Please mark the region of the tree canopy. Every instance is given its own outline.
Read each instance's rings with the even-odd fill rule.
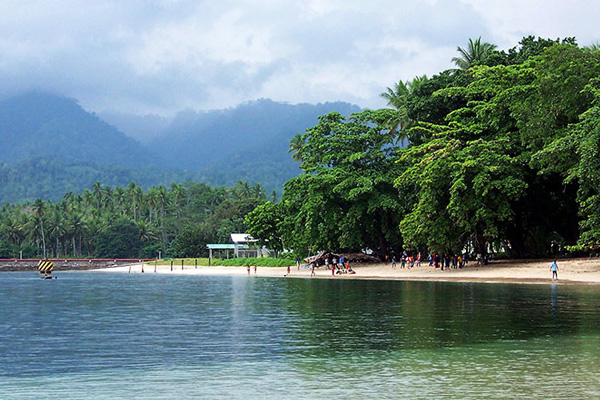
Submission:
[[[580,48],[573,38],[554,40],[526,37],[513,49],[498,52],[495,45],[471,39],[467,49],[458,48],[460,56],[452,60],[461,68],[421,78],[414,84],[401,81],[382,94],[394,110],[369,110],[346,117],[333,113],[321,117],[318,125],[295,138],[291,149],[300,161],[303,175],[286,182],[282,202],[255,211],[254,219],[247,220],[251,229],[257,226],[251,221],[270,221],[269,236],[281,238],[283,247],[305,252],[309,250],[358,250],[368,248],[380,256],[404,249],[447,253],[501,251],[520,257],[547,255],[567,245],[599,246],[600,242],[600,194],[598,190],[600,141],[600,53],[594,48]],[[395,128],[401,124],[409,142],[405,149],[398,146],[399,135]],[[265,235],[256,228],[257,237]]]

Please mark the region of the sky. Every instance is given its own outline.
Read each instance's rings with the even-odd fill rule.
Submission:
[[[469,38],[480,38],[505,50],[516,46],[522,37],[531,35],[554,39],[575,36],[581,46],[600,42],[600,3],[596,0],[354,0],[209,0],[3,0],[0,4],[0,96],[4,97],[32,90],[52,92],[74,98],[88,111],[170,115],[184,109],[209,110],[233,107],[241,103],[263,98],[295,104],[345,101],[367,108],[385,108],[385,101],[379,95],[399,80],[406,81],[423,74],[431,75],[454,67],[450,59],[457,55],[457,46],[466,47]]]

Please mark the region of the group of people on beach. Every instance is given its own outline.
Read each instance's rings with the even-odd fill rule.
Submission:
[[[342,255],[339,260],[335,257],[332,258],[330,262],[329,258],[325,258],[325,265],[326,269],[330,269],[333,277],[336,274],[355,274],[355,273],[350,266],[350,262]]]
[[[468,263],[469,259],[468,253],[463,254],[447,255],[443,255],[436,253],[429,253],[428,256],[429,265],[442,270],[447,269],[457,269],[462,268]],[[340,256],[339,260],[333,256],[330,262],[329,258],[325,258],[324,265],[327,270],[330,270],[333,277],[337,274],[353,274],[357,273],[350,267],[350,262],[343,257],[345,256]],[[400,260],[400,268],[412,268],[421,266],[421,253],[419,252],[414,256],[403,250]],[[552,273],[552,281],[558,280],[558,270],[557,259],[551,263],[550,269]],[[314,269],[321,266],[314,262],[307,266],[311,271],[311,277],[316,275]],[[396,257],[392,255],[391,262],[392,268],[396,268],[397,264]],[[289,276],[291,272],[291,268],[289,265],[285,276]],[[251,267],[248,263],[247,268],[248,275],[251,275]],[[300,259],[296,259],[297,268],[300,269]],[[256,264],[254,267],[254,274],[258,273]],[[390,257],[386,257],[386,265]],[[480,261],[478,256],[478,266]]]
[[[339,258],[335,257],[325,257],[320,264],[317,260],[307,265],[311,270],[311,277],[316,275],[315,268],[319,268],[322,266],[324,266],[326,270],[331,271],[332,276],[335,276],[337,274],[355,274],[356,272],[352,269],[350,265],[350,261],[342,255]],[[297,260],[298,268],[300,268],[299,264],[299,260]]]
[[[429,253],[427,257],[428,257],[429,266],[433,266],[442,270],[447,269],[454,269],[463,268],[468,262],[469,258],[468,254],[456,254],[452,255],[448,254]],[[400,257],[400,268],[406,268],[421,267],[421,252],[417,252],[416,255],[409,253],[405,249],[402,253]],[[391,263],[392,268],[396,268],[397,264],[396,256],[392,256]],[[388,257],[386,257],[386,265],[387,263]]]

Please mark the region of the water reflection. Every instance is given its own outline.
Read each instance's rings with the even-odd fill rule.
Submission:
[[[593,397],[600,373],[600,296],[596,286],[532,285],[375,281],[284,279],[248,277],[206,277],[73,273],[51,282],[29,279],[23,274],[5,274],[0,290],[0,397],[39,398],[37,391],[49,385],[63,398],[74,398],[109,380],[115,391],[103,398],[192,398],[194,393],[211,397],[300,398],[357,396],[362,397],[417,397],[426,398],[450,396],[468,398],[471,393],[487,393],[496,398],[506,397],[514,387],[531,397],[549,385],[556,394]],[[564,379],[562,387],[555,387],[547,365]],[[63,379],[79,384],[80,391],[63,383]],[[156,396],[158,390],[169,395]],[[133,391],[132,376],[137,383]]]

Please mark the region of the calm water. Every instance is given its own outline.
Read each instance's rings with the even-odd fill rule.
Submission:
[[[393,282],[183,276],[76,273],[59,273],[59,280],[43,281],[31,273],[2,273],[0,284],[0,399],[123,399],[268,398],[272,399],[411,398],[562,398],[577,399],[600,398],[600,287],[547,286],[461,283]]]

